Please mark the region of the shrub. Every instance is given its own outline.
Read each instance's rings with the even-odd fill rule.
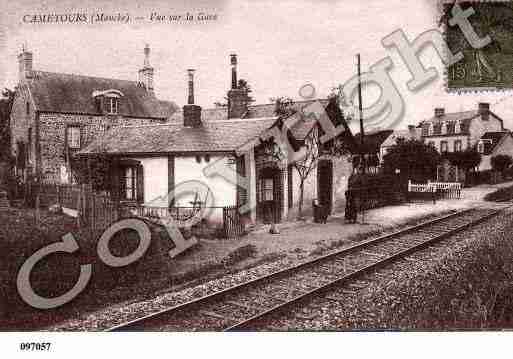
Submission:
[[[33,212],[28,210],[23,212],[15,210],[9,212],[3,211],[0,218],[6,224],[0,228],[0,253],[2,253],[0,263],[0,318],[1,328],[11,328],[22,329],[26,327],[31,328],[53,322],[61,316],[66,316],[71,307],[101,306],[103,298],[113,296],[111,292],[122,288],[133,290],[149,285],[152,281],[167,280],[170,261],[168,253],[172,246],[166,231],[158,226],[148,222],[152,235],[151,245],[142,258],[128,266],[116,268],[108,266],[99,259],[97,253],[97,238],[90,240],[87,232],[79,230],[76,226],[76,219],[63,215],[42,211],[43,221],[39,229],[35,227]],[[61,307],[43,311],[32,308],[22,300],[17,291],[16,282],[17,273],[22,263],[39,249],[60,240],[61,236],[69,232],[73,234],[80,246],[79,250],[70,255],[59,253],[50,255],[36,265],[31,274],[31,284],[37,294],[47,297],[53,297],[61,295],[73,287],[78,277],[81,264],[91,264],[93,273],[86,289],[71,302]],[[113,255],[122,256],[131,253],[138,245],[138,237],[134,231],[128,230],[117,233],[110,242],[109,247]]]
[[[426,144],[421,141],[413,139],[407,140],[399,138],[394,146],[390,147],[387,154],[383,155],[383,167],[386,174],[395,174],[396,169],[400,170],[401,178],[410,179],[416,182],[424,182],[428,179],[433,178],[436,173],[436,168],[440,160],[440,156],[434,147]]]
[[[389,205],[400,201],[402,197],[401,193],[405,190],[405,184],[403,180],[402,184],[398,176],[378,173],[379,174],[354,174],[350,176],[348,183],[348,190],[349,194],[354,196],[356,209],[366,209]]]
[[[223,263],[227,266],[229,266],[239,262],[246,259],[255,257],[257,253],[257,249],[255,245],[251,244],[249,244],[239,247],[230,253],[229,254],[224,260],[223,258]]]
[[[507,187],[501,188],[493,192],[486,195],[485,195],[484,199],[487,201],[504,201],[513,199],[513,186],[511,186]]]
[[[491,165],[493,170],[496,171],[503,173],[508,167],[510,167],[513,162],[513,160],[511,156],[507,155],[500,154],[500,155],[493,156],[491,159]]]

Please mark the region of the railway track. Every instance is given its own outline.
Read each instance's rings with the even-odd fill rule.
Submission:
[[[505,207],[498,209],[472,209],[462,211],[406,228],[400,231],[367,240],[328,254],[220,291],[110,328],[109,331],[143,331],[147,330],[184,331],[210,331],[249,330],[256,324],[281,311],[288,310],[303,301],[330,290],[335,287],[346,286],[350,289],[360,289],[369,284],[359,278],[397,260],[484,221],[501,212]]]

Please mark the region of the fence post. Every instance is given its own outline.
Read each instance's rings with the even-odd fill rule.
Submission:
[[[36,227],[39,228],[40,220],[40,208],[39,208],[40,203],[39,194],[36,195],[35,204],[35,217]]]
[[[82,191],[79,191],[78,194],[78,202],[76,208],[77,206],[77,224],[78,228],[81,228],[82,223],[81,218],[82,215],[81,210],[81,199]]]
[[[90,240],[93,241],[94,239],[94,235],[96,223],[94,222],[96,221],[95,214],[95,209],[96,205],[95,196],[91,194],[89,199],[90,209],[90,217],[89,221],[90,233]]]

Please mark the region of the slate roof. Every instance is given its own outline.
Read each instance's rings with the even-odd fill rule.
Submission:
[[[477,110],[472,110],[470,111],[464,111],[452,113],[447,113],[442,116],[436,117],[438,116],[434,116],[427,120],[422,122],[438,123],[436,122],[447,121],[468,121],[479,116],[479,114]]]
[[[318,101],[322,106],[326,107],[328,103],[328,99],[314,99],[316,100],[294,101],[290,108],[297,112],[287,117],[285,121],[295,124],[291,126],[291,132],[295,138],[301,140],[305,138],[315,124],[315,120],[301,118],[299,111],[312,104]],[[246,121],[244,120],[251,119],[275,117],[275,103],[270,103],[268,104],[248,105],[248,111],[239,119],[231,119],[233,120]],[[227,107],[215,107],[217,108],[202,109],[202,122],[207,123],[207,122],[228,120]],[[169,122],[176,124],[180,124],[183,123],[183,110],[178,110],[169,118]]]
[[[274,115],[274,104],[250,106],[259,110],[255,112],[248,111],[247,115],[258,115],[271,114],[260,118],[227,119],[227,113],[226,108],[218,108],[202,110],[202,126],[197,128],[183,127],[182,114],[176,113],[171,117],[169,123],[143,126],[126,126],[113,128],[77,154],[82,155],[88,155],[101,152],[112,154],[158,153],[208,152],[221,151],[235,151],[245,144],[249,145],[267,130],[279,123],[278,117]],[[307,112],[325,111],[336,127],[343,122],[340,110],[336,104],[329,105],[327,100],[313,100],[294,103],[292,108],[303,109]],[[295,140],[303,140],[316,123],[315,117],[303,118],[297,112],[282,120],[290,125],[290,132]],[[353,140],[346,125],[346,132],[347,140]]]
[[[497,146],[506,135],[511,135],[511,133],[502,131],[503,132],[487,132],[485,133],[481,136],[481,140],[491,140],[491,144],[489,141],[484,142],[484,155],[489,155],[494,151]]]
[[[102,137],[96,140],[78,153],[80,156],[102,152],[113,154],[177,153],[190,152],[230,152],[235,150],[250,141],[255,139],[264,131],[272,126],[276,121],[276,116],[272,118],[233,120],[205,122],[199,128],[185,127],[181,124],[161,124],[137,126],[123,126],[115,127],[109,131]]]
[[[155,97],[148,94],[144,88],[135,81],[122,80],[87,76],[39,71],[33,71],[33,77],[28,80],[28,86],[35,102],[36,109],[40,111],[63,113],[75,113],[95,115],[101,114],[98,109],[92,96],[93,91],[102,91],[112,89],[120,90],[124,95],[120,103],[119,112],[121,116],[144,118],[167,118],[176,111],[177,107],[173,102],[159,100]]]
[[[465,130],[462,130],[462,133],[468,133],[469,126],[471,121],[476,118],[480,117],[478,110],[473,110],[469,111],[464,111],[452,113],[447,113],[442,116],[434,116],[427,120],[421,122],[419,125],[420,128],[425,123],[437,124],[443,121],[460,121],[463,125]],[[497,119],[502,123],[504,122],[501,118],[491,111],[489,111],[489,115]],[[429,135],[432,136],[440,136],[440,134],[435,135]]]
[[[360,152],[367,153],[379,153],[381,146],[385,141],[394,131],[392,130],[377,130],[370,132],[364,133],[363,150],[362,152],[361,147],[361,134],[359,133],[354,136],[357,146]]]

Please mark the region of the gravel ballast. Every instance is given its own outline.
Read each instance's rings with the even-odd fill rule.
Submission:
[[[344,287],[315,299],[294,311],[268,321],[259,330],[387,330],[446,330],[471,329],[513,328],[513,244],[511,236],[513,228],[513,211],[509,210],[503,214],[443,241],[437,245],[408,257],[364,278],[370,285],[352,294]]]

